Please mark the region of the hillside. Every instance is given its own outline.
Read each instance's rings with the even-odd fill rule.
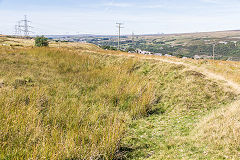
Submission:
[[[61,43],[51,42],[49,48],[34,48],[32,40],[26,40],[2,37],[0,43],[0,59],[0,159],[239,159],[239,122],[240,118],[238,98],[240,93],[239,88],[240,80],[239,75],[240,63],[219,61],[182,59],[132,54],[118,51],[106,51],[92,44],[72,43]]]
[[[213,59],[213,44],[215,45],[214,50],[215,54],[214,58],[219,60],[223,60],[240,61],[240,30],[234,30],[232,31],[204,32],[193,33],[175,34],[167,34],[145,35],[127,35],[121,37],[121,42],[122,50],[131,51],[146,51],[151,52],[152,55],[156,53],[165,55],[166,54],[181,57],[196,58],[196,57],[204,59]],[[70,36],[71,38],[67,38],[68,36],[63,36],[59,39],[63,39],[73,41],[84,41],[98,45],[103,48],[107,48],[116,49],[118,44],[118,38],[113,36],[96,36],[93,35],[89,36]]]

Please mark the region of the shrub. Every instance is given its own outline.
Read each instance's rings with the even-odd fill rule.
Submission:
[[[48,44],[48,39],[43,36],[39,36],[35,38],[35,46],[40,47],[44,47],[48,46],[49,42]]]
[[[117,50],[117,48],[112,46],[104,45],[100,47],[103,49],[108,50]]]

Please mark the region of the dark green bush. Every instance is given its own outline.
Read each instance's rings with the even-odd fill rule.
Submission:
[[[37,36],[35,39],[35,46],[40,47],[44,47],[48,46],[49,42],[48,44],[48,38],[46,38],[43,36]]]

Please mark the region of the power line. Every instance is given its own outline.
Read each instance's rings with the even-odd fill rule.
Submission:
[[[15,26],[15,35],[18,36],[16,35],[21,35],[21,22],[19,20]]]
[[[18,25],[15,25],[15,34],[17,37],[18,33]]]
[[[121,36],[120,38],[121,34],[121,28],[125,28],[124,27],[120,27],[124,24],[122,23],[115,23],[119,26],[117,26],[119,30],[118,41],[118,50],[120,50],[120,40]]]
[[[134,32],[132,32],[132,43],[134,43],[134,36],[135,38]]]
[[[213,60],[215,60],[215,42],[213,45]]]
[[[30,21],[28,20],[26,14],[24,17],[24,20],[22,20],[18,21],[16,25],[15,26],[15,35],[17,35],[21,36],[23,31],[23,35],[26,37],[28,37],[30,33],[34,33],[30,31],[30,28],[34,28],[28,24],[32,21]]]
[[[21,21],[18,21],[16,26],[15,24],[15,35],[21,35]]]
[[[21,35],[21,21],[18,21],[18,35]]]
[[[24,18],[25,19],[20,21],[24,23],[23,24],[21,27],[23,28],[20,30],[24,32],[24,36],[26,37],[30,35],[28,34],[32,32],[28,29],[31,28],[32,28],[28,23],[32,22],[27,20],[27,16],[25,14]]]

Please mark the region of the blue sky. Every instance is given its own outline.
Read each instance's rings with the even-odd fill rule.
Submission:
[[[123,34],[130,34],[133,32],[137,34],[176,33],[227,30],[240,29],[240,0],[0,0],[0,33],[7,34],[14,34],[14,26],[18,20],[23,19],[24,15],[27,15],[33,27],[34,33],[39,35],[52,34],[117,34],[116,22],[120,22],[124,23]]]

